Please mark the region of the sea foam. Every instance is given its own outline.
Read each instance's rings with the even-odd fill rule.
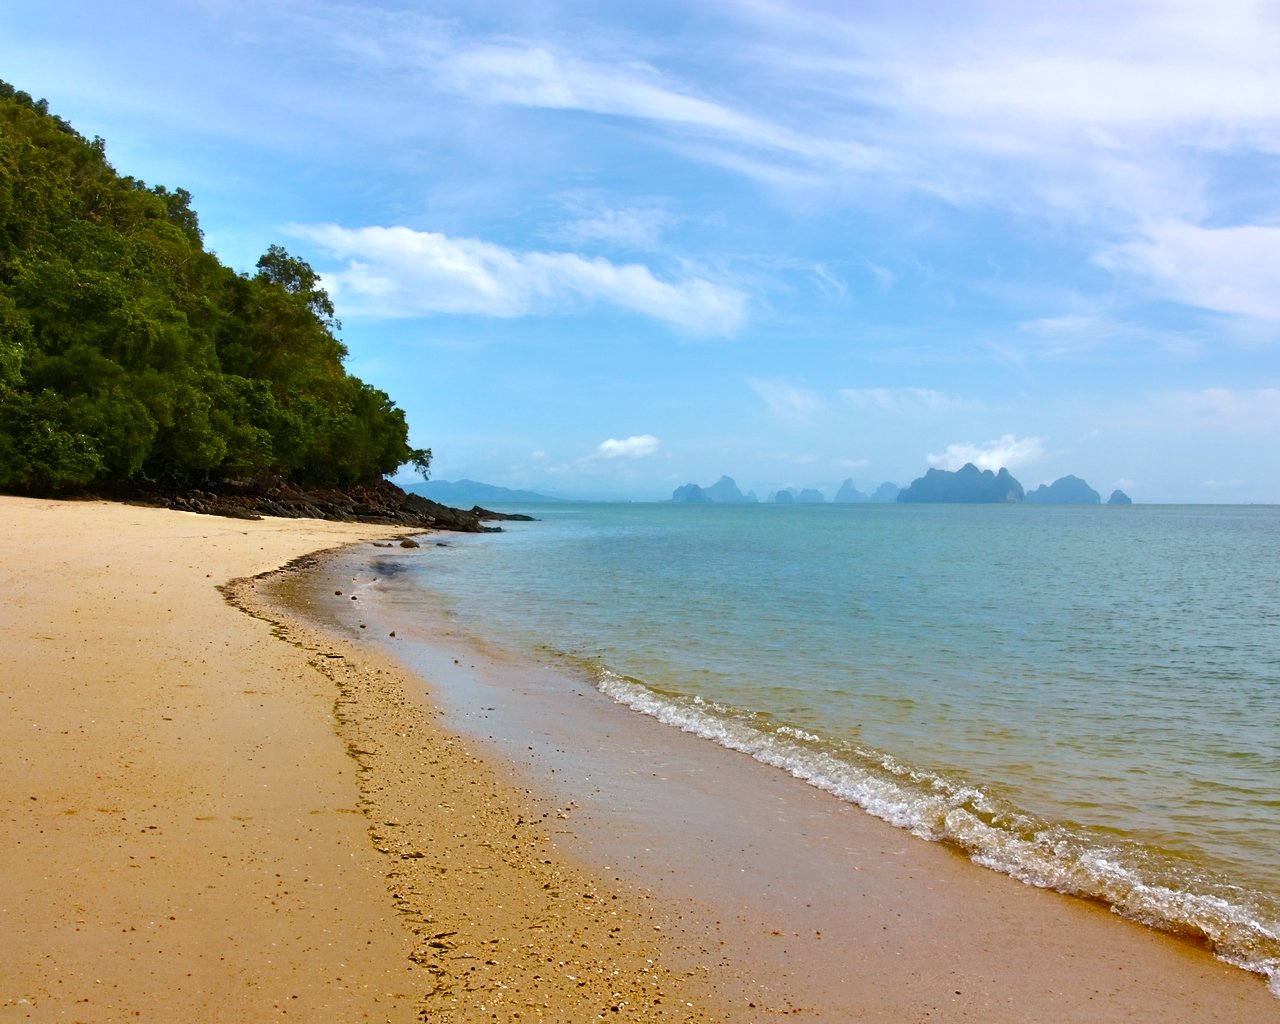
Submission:
[[[1280,937],[1275,906],[1262,906],[1265,897],[1216,881],[1136,844],[1109,843],[1083,829],[1044,822],[996,800],[981,787],[908,765],[892,756],[857,745],[832,745],[808,730],[770,723],[759,715],[700,697],[662,693],[633,678],[599,667],[595,671],[597,688],[619,704],[782,770],[919,837],[956,846],[978,864],[1032,885],[1103,902],[1118,914],[1151,927],[1205,942],[1222,961],[1268,977],[1269,990],[1280,998]]]

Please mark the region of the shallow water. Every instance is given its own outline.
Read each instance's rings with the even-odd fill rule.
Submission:
[[[421,588],[505,647],[570,655],[613,699],[769,763],[924,837],[954,843],[978,862],[1035,884],[1102,899],[1134,919],[1206,940],[1224,960],[1280,976],[1280,567],[1280,509],[1205,507],[1061,508],[969,506],[692,506],[655,505],[550,505],[531,510],[541,522],[509,525],[504,535],[459,539],[392,581],[402,596]]]

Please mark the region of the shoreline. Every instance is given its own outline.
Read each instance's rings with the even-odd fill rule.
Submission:
[[[385,653],[362,643],[358,625],[347,638],[315,625],[317,590],[347,608],[367,591],[352,595],[332,566],[341,559],[371,557],[364,547],[316,553],[315,559],[235,584],[234,600],[249,613],[270,622],[277,636],[308,653],[311,663],[336,686],[336,730],[356,763],[361,809],[370,823],[372,846],[388,860],[388,894],[415,944],[410,957],[429,978],[419,1009],[431,1020],[545,1019],[554,1021],[623,1020],[700,1022],[736,1019],[700,979],[680,951],[671,951],[665,914],[646,892],[559,850],[555,837],[573,806],[549,801],[497,763],[474,752],[475,744],[446,726],[426,681]]]
[[[132,506],[0,498],[0,517],[12,538],[4,561],[6,680],[0,690],[4,844],[0,844],[0,1020],[146,1019],[445,1020],[775,1020],[780,1014],[868,1021],[1179,1020],[1272,1021],[1276,1006],[1261,980],[1214,961],[1207,953],[1080,903],[991,874],[937,845],[923,843],[775,771],[612,704],[595,691],[565,702],[564,672],[463,642],[469,624],[405,618],[379,598],[372,541],[421,531],[294,520],[232,521]],[[348,545],[305,572],[279,571],[292,560]],[[215,588],[234,579],[234,591],[265,618],[247,617]],[[430,672],[408,657],[409,640],[429,651]],[[431,556],[428,546],[392,558]],[[610,765],[600,747],[624,755]]]
[[[721,974],[749,979],[770,1005],[867,1020],[897,1020],[932,1014],[950,1020],[1096,1019],[1261,1021],[1275,1019],[1276,1006],[1265,979],[1217,960],[1199,944],[1125,920],[1099,904],[1032,887],[974,864],[949,846],[925,842],[774,768],[615,704],[564,663],[496,649],[444,608],[414,606],[394,581],[396,564],[433,556],[428,549],[335,559],[326,573],[361,591],[361,633],[343,601],[331,602],[318,585],[311,594],[332,628],[343,630],[362,647],[388,651],[430,683],[432,704],[443,709],[445,726],[482,745],[482,756],[508,762],[514,775],[573,806],[560,846],[654,890],[658,900],[683,916],[682,943],[718,950]]]
[[[421,683],[370,652],[360,652],[272,611],[257,619],[225,600],[228,588],[249,604],[263,578],[298,576],[282,567],[324,551],[423,531],[304,520],[243,521],[101,502],[58,502],[0,497],[0,519],[11,539],[1,566],[7,658],[0,693],[0,809],[0,1020],[444,1021],[628,1019],[693,1022],[730,1019],[727,1013],[703,1006],[698,981],[664,968],[649,903],[637,892],[609,885],[543,846],[539,821],[521,818],[522,793],[437,726]]]

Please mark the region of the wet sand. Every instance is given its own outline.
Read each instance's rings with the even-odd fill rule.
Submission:
[[[434,549],[373,548],[395,530],[307,521],[244,522],[102,503],[51,503],[1,497],[4,654],[0,704],[0,1020],[305,1021],[717,1020],[1014,1021],[1037,1020],[1272,1021],[1280,1011],[1260,980],[1216,962],[1203,950],[1116,919],[1103,909],[1023,886],[897,831],[789,777],[610,704],[564,668],[477,645],[461,624],[396,605],[378,579],[389,559],[433,557]],[[225,589],[249,616],[218,588],[340,543],[357,545],[314,571],[272,574]]]
[[[498,650],[441,608],[422,604],[421,594],[395,585],[394,574],[406,561],[450,556],[426,547],[418,551],[338,558],[309,583],[296,580],[294,599],[311,603],[329,624],[366,648],[391,651],[426,680],[450,730],[462,733],[489,761],[506,762],[546,806],[566,807],[553,838],[559,850],[598,865],[623,882],[650,888],[688,960],[679,965],[702,974],[736,1021],[799,1013],[841,1020],[1066,1021],[1268,1021],[1280,1018],[1280,1006],[1260,978],[1217,961],[1203,948],[1119,918],[1102,906],[1031,887],[973,864],[947,846],[925,842],[774,769],[620,707],[598,693],[571,664]],[[324,593],[333,580],[362,594],[360,615]]]

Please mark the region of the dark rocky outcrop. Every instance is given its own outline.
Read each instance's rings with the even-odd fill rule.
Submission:
[[[967,463],[959,470],[953,472],[936,469],[929,470],[898,495],[897,501],[901,503],[1016,503],[1025,500],[1022,485],[1002,467],[997,474],[987,470],[979,470],[971,463]]]
[[[1027,492],[1025,498],[1026,502],[1036,504],[1089,504],[1096,505],[1101,503],[1101,496],[1083,480],[1073,475],[1069,475],[1058,479],[1049,485],[1041,485],[1033,491]]]
[[[257,519],[265,517],[303,518],[416,527],[464,532],[482,532],[497,528],[484,526],[486,522],[509,520],[531,520],[529,516],[498,513],[477,506],[469,510],[456,509],[405,491],[389,481],[383,480],[372,484],[345,489],[306,487],[278,481],[265,486],[253,486],[225,483],[214,487],[170,492],[150,491],[127,495],[126,499],[135,503],[242,519]]]
[[[1110,506],[1128,506],[1133,504],[1132,500],[1123,490],[1115,489],[1107,500],[1106,504]]]

